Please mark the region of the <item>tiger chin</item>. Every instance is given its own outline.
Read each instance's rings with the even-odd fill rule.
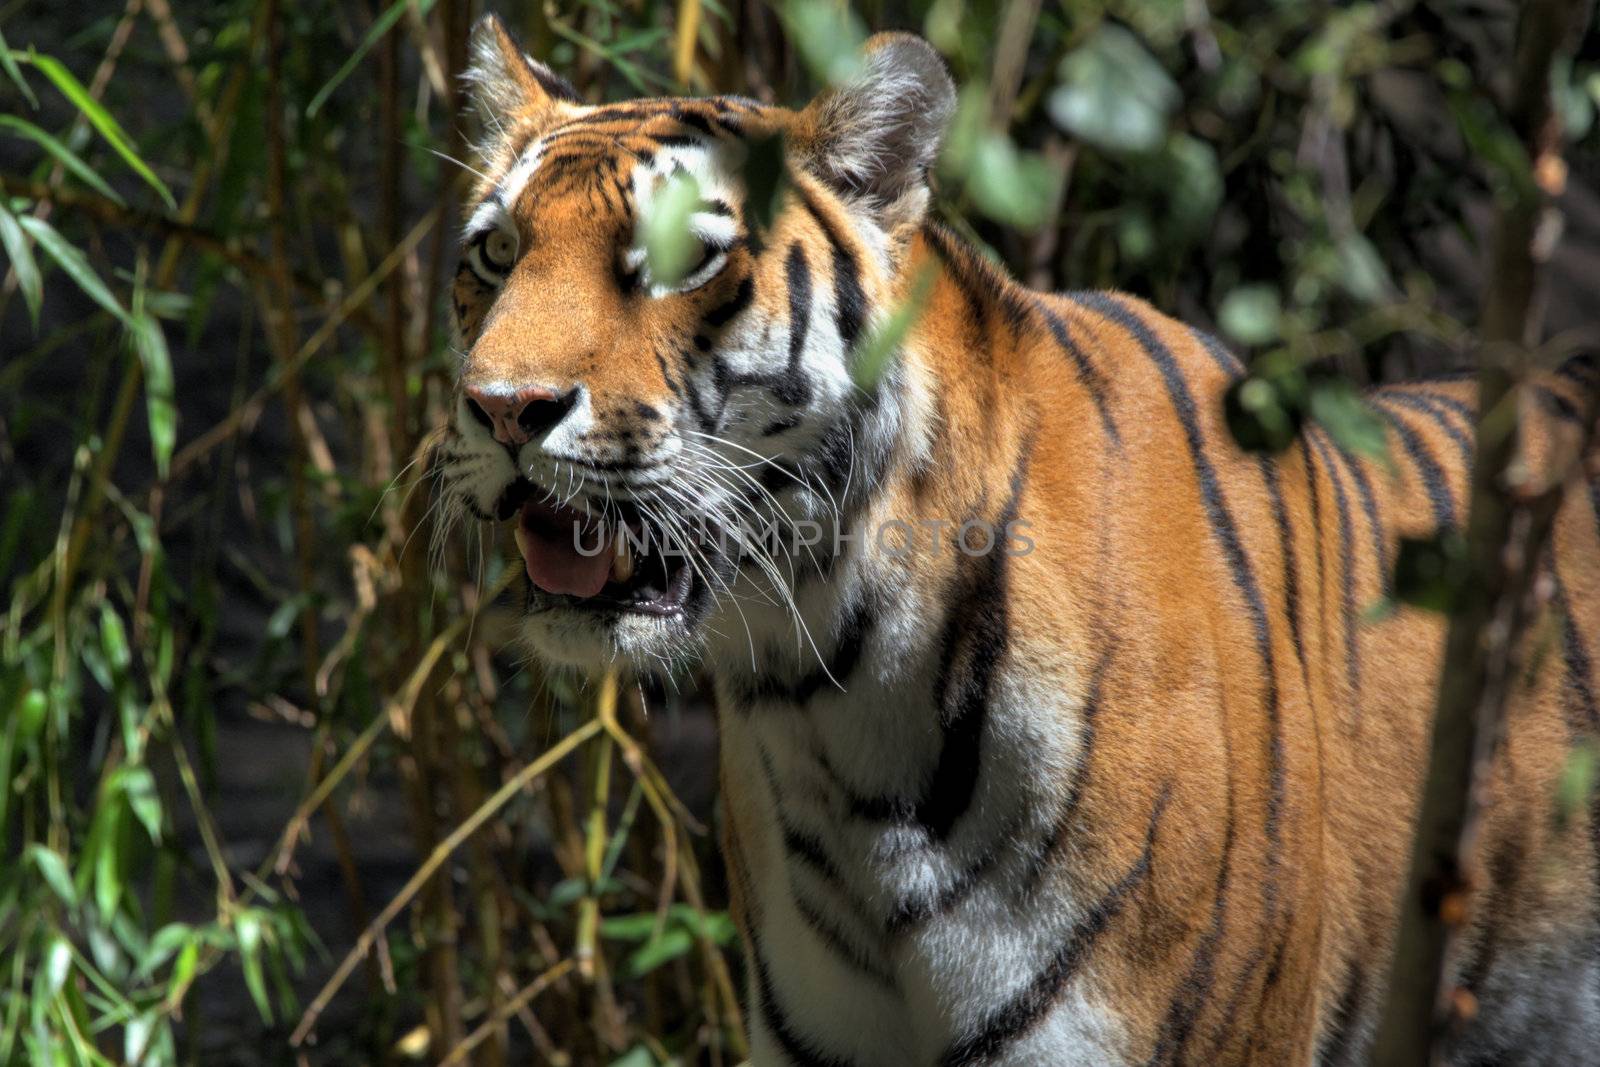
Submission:
[[[1122,294],[1029,292],[930,217],[928,176],[956,97],[942,60],[910,35],[873,37],[852,79],[793,111],[733,96],[588,105],[488,17],[475,28],[470,83],[487,131],[452,294],[464,361],[440,465],[445,505],[512,528],[526,576],[524,634],[537,655],[556,663],[658,669],[697,659],[718,694],[724,853],[746,954],[749,1033],[754,1064],[1357,1064],[1365,1061],[1382,1003],[1444,635],[1440,618],[1405,606],[1378,618],[1400,540],[1464,524],[1476,397],[1468,384],[1429,382],[1382,387],[1368,397],[1387,424],[1392,466],[1355,456],[1314,426],[1278,457],[1248,456],[1230,444],[1221,397],[1244,369],[1219,343]],[[1557,593],[1536,675],[1516,696],[1483,833],[1484,879],[1455,975],[1480,1008],[1453,1048],[1458,1063],[1591,1063],[1600,1043],[1595,809],[1552,818],[1566,754],[1600,727],[1600,486],[1573,485],[1560,512],[1546,577]],[[681,275],[654,277],[643,234],[664,190],[686,173],[699,191],[687,221],[695,253]],[[1578,361],[1540,386],[1534,457],[1564,443],[1597,367]],[[743,198],[752,146],[782,138],[785,178],[780,208],[757,232]],[[880,369],[861,374],[856,361],[914,291],[921,308]]]

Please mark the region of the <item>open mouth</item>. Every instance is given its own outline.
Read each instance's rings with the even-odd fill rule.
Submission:
[[[601,522],[593,515],[577,508],[547,501],[527,500],[517,510],[515,536],[530,580],[540,591],[566,598],[573,606],[663,616],[680,614],[696,581],[687,556],[642,520]]]

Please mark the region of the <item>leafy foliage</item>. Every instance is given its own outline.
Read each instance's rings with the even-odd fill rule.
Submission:
[[[456,0],[354,6],[229,0],[200,7],[116,6],[87,23],[28,4],[0,15],[0,248],[0,572],[7,585],[0,644],[0,1064],[399,1062],[735,1063],[742,1057],[733,942],[703,795],[691,812],[656,767],[673,726],[706,721],[690,678],[673,694],[622,692],[506,659],[503,548],[443,531],[436,543],[421,477],[429,430],[444,421],[454,363],[444,296],[468,160],[455,83],[473,10]],[[1313,420],[1351,449],[1381,450],[1383,432],[1350,383],[1457,363],[1473,287],[1443,283],[1437,244],[1473,234],[1467,205],[1529,181],[1528,165],[1489,96],[1510,25],[1436,4],[1075,0],[1062,5],[930,0],[899,6],[583,0],[573,5],[506,4],[529,48],[595,101],[662,92],[739,92],[787,105],[849,77],[866,33],[890,26],[925,33],[964,87],[936,177],[940,216],[1035,286],[1132,288],[1247,350],[1252,372],[1228,397],[1229,424],[1249,448],[1280,449]],[[1561,114],[1592,174],[1600,55],[1592,29],[1576,63],[1559,73]],[[1411,602],[1446,607],[1451,547],[1419,544],[1402,553],[1396,591]],[[763,232],[785,192],[778,141],[750,146],[748,224]],[[871,385],[917,315],[922,280],[864,338],[857,374]],[[653,275],[684,270],[690,190],[647,249]],[[260,763],[280,776],[253,787],[278,802],[263,828],[243,816],[240,782]],[[366,846],[380,839],[415,876],[402,884]],[[314,993],[348,959],[350,983]],[[365,960],[347,956],[362,929],[373,935]]]

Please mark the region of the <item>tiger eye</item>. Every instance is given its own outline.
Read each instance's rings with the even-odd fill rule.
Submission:
[[[491,265],[500,269],[509,269],[515,258],[517,251],[517,241],[514,236],[502,230],[496,230],[488,235],[484,244],[484,255]]]

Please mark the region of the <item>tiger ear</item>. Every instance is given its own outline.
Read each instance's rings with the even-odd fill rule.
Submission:
[[[472,29],[469,42],[470,60],[463,77],[468,86],[472,102],[485,122],[521,115],[535,115],[564,103],[581,103],[578,94],[568,82],[524,52],[498,17],[487,13],[479,19]]]
[[[942,58],[927,42],[906,33],[880,33],[866,41],[860,67],[847,82],[818,96],[801,113],[794,143],[806,168],[846,196],[866,200],[885,226],[920,220],[928,200],[927,178],[956,102],[955,88]]]

